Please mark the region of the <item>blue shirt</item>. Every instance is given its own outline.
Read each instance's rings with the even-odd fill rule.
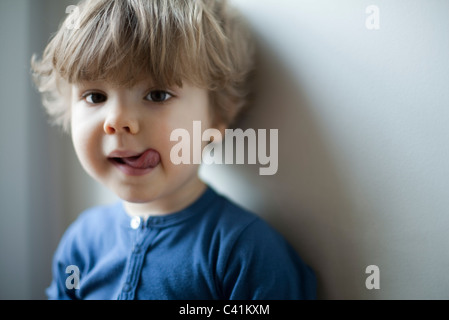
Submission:
[[[262,299],[316,299],[316,282],[314,274],[282,236],[261,219],[218,194],[210,186],[195,202],[183,210],[166,216],[149,218],[146,222],[131,218],[125,211],[121,202],[108,206],[95,207],[86,211],[68,228],[59,245],[53,260],[53,280],[46,293],[50,299],[121,299],[182,300],[237,299],[241,300]],[[78,290],[73,284],[79,284]],[[79,273],[74,272],[74,266]]]

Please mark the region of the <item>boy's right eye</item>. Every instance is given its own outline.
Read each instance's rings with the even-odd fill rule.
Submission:
[[[99,104],[104,102],[108,99],[107,98],[104,94],[93,92],[83,95],[83,97],[86,101],[87,102],[91,104]]]

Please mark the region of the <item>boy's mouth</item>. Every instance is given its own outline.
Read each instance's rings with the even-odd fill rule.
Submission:
[[[129,167],[129,169],[142,170],[146,170],[155,168],[160,162],[160,154],[156,150],[152,149],[148,149],[142,153],[137,154],[132,152],[126,151],[115,151],[111,153],[108,157],[109,160],[115,164],[120,167]]]

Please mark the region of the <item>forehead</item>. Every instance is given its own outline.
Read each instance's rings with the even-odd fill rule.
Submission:
[[[101,79],[82,79],[72,83],[73,86],[78,88],[99,87],[106,87],[117,90],[122,89],[145,88],[156,88],[162,89],[168,87],[162,85],[154,80],[152,77],[149,76],[145,77],[140,77],[131,82],[130,81],[126,83],[122,83],[116,79],[103,78]]]

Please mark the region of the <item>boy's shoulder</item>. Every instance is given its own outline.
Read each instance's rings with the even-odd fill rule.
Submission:
[[[209,186],[207,193],[211,193],[211,201],[201,218],[204,222],[210,224],[218,229],[222,229],[225,231],[240,230],[246,229],[254,225],[258,225],[260,223],[265,224],[261,217],[252,211],[235,202],[227,196],[218,192]]]
[[[230,228],[237,226],[245,227],[253,223],[260,219],[255,213],[249,210],[238,204],[226,196],[218,193],[212,189],[216,196],[214,205],[212,206],[216,212],[216,217],[223,225],[223,227]]]
[[[286,244],[284,237],[259,215],[252,211],[243,207],[224,195],[215,193],[217,196],[215,200],[215,204],[211,205],[213,213],[205,215],[204,220],[211,228],[214,228],[214,232],[221,234],[225,238],[235,243],[245,243],[245,246],[257,247],[265,243],[273,245]]]
[[[217,224],[213,227],[220,240],[221,251],[216,261],[219,278],[223,280],[223,292],[232,299],[245,299],[249,296],[253,299],[315,299],[315,278],[313,272],[304,262],[296,251],[282,234],[274,228],[260,216],[244,208],[225,197],[221,197],[221,211],[217,216]],[[249,294],[250,288],[260,288]],[[212,248],[218,242],[211,241]]]
[[[100,239],[106,234],[109,237],[114,234],[113,230],[120,227],[116,220],[123,220],[122,213],[122,206],[121,202],[116,202],[116,203],[94,206],[83,211],[68,227],[64,233],[60,245],[64,244],[70,247],[79,248],[87,247],[89,243],[92,244],[92,241],[97,241],[104,242],[104,239]]]
[[[108,204],[97,205],[89,208],[80,213],[76,220],[71,224],[69,228],[78,228],[82,227],[87,233],[89,230],[96,231],[102,228],[109,228],[119,220],[123,219],[122,215],[124,212],[123,205],[120,201]]]

